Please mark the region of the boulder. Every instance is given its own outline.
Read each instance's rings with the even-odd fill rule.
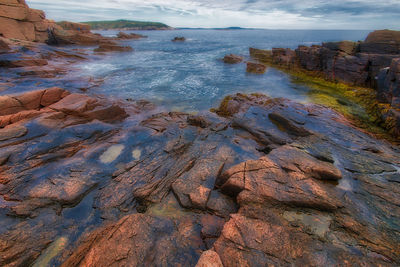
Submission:
[[[343,52],[349,55],[354,55],[357,51],[359,44],[360,43],[348,41],[341,41],[339,42],[331,42],[323,43],[322,46],[330,50]]]
[[[42,22],[46,19],[46,15],[45,15],[44,11],[35,9],[30,9],[29,8],[28,13],[27,21],[34,22]]]
[[[400,31],[388,30],[378,30],[370,33],[369,34],[365,40],[365,43],[394,43],[399,44],[400,42]]]
[[[249,62],[247,62],[247,72],[251,73],[262,74],[267,70],[267,66],[263,64],[259,63]]]
[[[384,30],[379,30],[370,33],[367,37],[365,41],[360,44],[360,51],[363,53],[389,54],[400,54],[400,31]]]
[[[204,252],[203,252],[198,262],[195,267],[223,267],[223,265],[219,256],[215,251],[209,250]]]
[[[99,101],[99,100],[85,95],[79,94],[70,94],[54,104],[48,107],[52,109],[66,114],[84,118],[90,120],[96,119],[104,121],[117,121],[128,117],[124,109],[115,104],[109,103],[106,101]]]
[[[94,52],[130,52],[134,50],[131,47],[127,46],[121,46],[113,44],[101,44],[98,48],[94,49]]]
[[[239,63],[243,61],[243,57],[237,55],[231,54],[227,55],[223,58],[224,63],[231,64],[235,64]]]
[[[186,41],[186,38],[184,37],[175,37],[175,38],[171,40],[174,42],[182,42]]]

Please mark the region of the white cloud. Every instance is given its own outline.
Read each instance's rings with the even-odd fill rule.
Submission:
[[[149,0],[145,1],[135,0],[88,0],[84,1],[70,0],[27,0],[28,4],[32,7],[45,10],[49,17],[58,20],[69,20],[78,21],[124,19],[158,21],[163,22],[175,27],[222,27],[235,26],[280,29],[286,28],[295,29],[313,28],[318,29],[363,29],[396,28],[400,26],[398,15],[400,11],[398,0],[348,0],[337,2],[322,0],[308,0],[304,1],[292,0],[228,0],[222,1],[200,0]]]

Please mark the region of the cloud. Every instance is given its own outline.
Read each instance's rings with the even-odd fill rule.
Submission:
[[[175,27],[222,27],[235,26],[280,29],[360,29],[399,28],[399,21],[400,5],[397,0],[346,0],[342,1],[310,0],[301,1],[295,0],[225,0],[221,1],[209,0],[89,0],[82,1],[73,0],[27,0],[31,7],[45,10],[49,18],[57,20],[69,20],[78,21],[124,19],[158,21],[163,22]]]

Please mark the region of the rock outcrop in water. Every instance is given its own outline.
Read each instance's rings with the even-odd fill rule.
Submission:
[[[102,44],[97,48],[93,50],[96,52],[128,52],[133,51],[132,47],[128,46],[123,46],[112,44]]]
[[[310,47],[304,46],[300,46],[294,51],[290,49],[279,48],[275,48],[269,51],[250,48],[250,55],[257,59],[291,69],[302,69],[313,75],[322,76],[328,80],[341,82],[353,85],[373,88],[377,90],[377,100],[390,106],[381,108],[383,121],[391,121],[386,123],[386,127],[390,129],[396,135],[400,135],[400,106],[399,102],[400,95],[398,63],[400,56],[400,31],[395,31],[383,30],[370,33],[364,42],[352,42],[348,41],[325,43],[321,45],[314,45]]]
[[[0,265],[21,265],[106,266],[115,265],[148,266],[162,265],[207,266],[212,263],[218,266],[255,266],[296,264],[325,266],[342,264],[395,266],[400,263],[399,186],[400,151],[386,142],[377,140],[353,127],[344,117],[325,107],[310,104],[305,105],[282,99],[273,99],[260,95],[235,95],[227,98],[218,110],[225,118],[208,113],[196,116],[178,112],[160,113],[145,102],[117,102],[83,95],[69,94],[58,87],[15,96],[3,96],[3,101],[16,104],[0,105],[1,121],[8,121],[7,126],[0,130],[0,169],[1,221],[7,224],[0,234]],[[3,119],[11,116],[19,120]]]
[[[174,37],[176,38],[172,39],[172,42],[185,42],[186,40],[186,38],[184,37]]]
[[[236,55],[232,54],[228,54],[230,55],[226,55],[223,59],[224,63],[231,64],[237,64],[242,62],[243,61],[243,57]]]
[[[122,39],[136,39],[147,38],[147,36],[139,34],[131,33],[127,34],[129,33],[120,32],[117,34],[117,38]]]
[[[263,74],[267,70],[267,66],[263,64],[252,62],[247,62],[247,67],[246,71],[250,73]]]

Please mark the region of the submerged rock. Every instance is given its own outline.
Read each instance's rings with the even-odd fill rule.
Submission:
[[[182,42],[186,41],[186,38],[184,37],[175,37],[175,38],[171,40],[174,42]]]
[[[243,57],[237,55],[231,54],[227,55],[223,58],[223,60],[224,62],[228,64],[235,64],[239,63],[243,61]]]
[[[122,46],[111,44],[102,44],[97,48],[93,50],[96,52],[129,52],[134,50],[131,47],[127,46]]]

